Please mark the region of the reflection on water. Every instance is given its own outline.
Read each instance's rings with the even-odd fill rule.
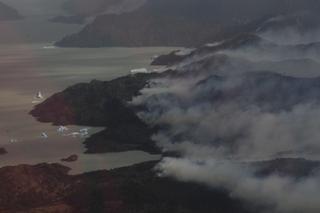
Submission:
[[[9,153],[0,157],[0,166],[22,164],[20,163],[34,164],[44,162],[56,162],[72,154],[78,154],[80,158],[77,162],[67,164],[75,169],[71,172],[76,173],[98,169],[107,169],[160,158],[141,152],[129,152],[98,155],[82,155],[84,149],[82,143],[85,138],[68,136],[63,136],[56,131],[58,127],[38,122],[27,113],[33,108],[34,97],[40,90],[43,96],[47,97],[58,91],[62,90],[66,87],[79,82],[87,82],[93,79],[108,80],[128,74],[131,69],[143,67],[148,67],[151,57],[171,50],[171,48],[100,48],[96,49],[42,48],[51,45],[47,43],[34,43],[31,44],[1,45],[0,54],[0,146],[6,148]],[[82,127],[70,126],[70,131],[78,131]],[[99,130],[99,128],[92,128],[89,133],[91,134]],[[46,134],[49,138],[44,138],[42,133]]]

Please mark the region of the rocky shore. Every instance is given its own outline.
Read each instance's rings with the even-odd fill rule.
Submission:
[[[8,153],[6,149],[4,148],[0,148],[0,155],[4,155]]]
[[[72,86],[61,92],[54,95],[35,107],[30,113],[38,120],[42,122],[50,122],[56,125],[81,125],[88,126],[105,127],[106,129],[89,137],[85,142],[87,153],[116,152],[134,150],[141,150],[157,154],[159,150],[151,139],[151,136],[156,130],[148,126],[136,115],[134,109],[126,103],[139,94],[139,91],[147,85],[149,79],[163,75],[154,73],[156,74],[139,74],[122,77],[108,82],[104,82],[95,80],[89,83],[83,83]]]

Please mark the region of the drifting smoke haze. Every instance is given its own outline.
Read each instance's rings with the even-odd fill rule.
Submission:
[[[257,29],[257,32],[261,37],[281,45],[286,45],[307,44],[316,42],[320,41],[319,37],[320,33],[319,28],[319,16],[313,14],[308,12],[301,12],[295,14],[286,16],[284,15],[277,16],[269,19],[263,23],[261,27]]]
[[[276,175],[271,175],[267,177],[257,178],[251,171],[236,163],[229,161],[216,161],[212,159],[208,159],[200,164],[190,159],[180,159],[166,158],[159,164],[158,169],[162,170],[162,175],[169,176],[173,176],[183,181],[194,181],[207,184],[213,187],[227,189],[232,197],[239,198],[251,203],[253,202],[258,206],[265,209],[265,212],[319,212],[320,208],[318,194],[320,187],[319,174],[315,174],[307,178],[297,180],[293,178]]]
[[[146,109],[138,114],[148,123],[161,129],[153,138],[163,150],[178,152],[182,156],[178,158],[166,157],[158,166],[160,175],[171,176],[183,181],[192,181],[206,184],[212,187],[227,189],[231,196],[254,204],[265,212],[290,213],[298,212],[315,213],[320,211],[320,174],[315,169],[305,177],[274,173],[262,176],[256,175],[256,168],[251,166],[251,162],[266,161],[281,158],[320,160],[320,77],[320,53],[320,46],[317,42],[319,28],[303,32],[290,26],[281,30],[260,31],[252,40],[236,47],[220,49],[215,51],[197,49],[187,58],[174,66],[176,74],[151,81],[148,87],[142,90],[140,95],[132,101],[132,105],[143,105]],[[284,44],[279,35],[291,34],[295,32]],[[224,41],[211,46],[223,45]]]

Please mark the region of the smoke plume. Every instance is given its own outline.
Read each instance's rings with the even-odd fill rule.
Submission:
[[[153,80],[149,84],[131,104],[145,106],[146,110],[140,112],[139,116],[149,124],[157,127],[161,130],[152,137],[164,151],[180,152],[181,158],[166,157],[158,166],[160,175],[174,177],[182,181],[192,181],[206,184],[211,187],[227,189],[231,196],[254,204],[265,212],[290,213],[298,212],[315,213],[320,211],[320,177],[317,170],[313,170],[306,176],[301,175],[279,174],[276,170],[270,174],[261,176],[257,175],[257,167],[252,166],[252,162],[269,161],[280,158],[320,160],[320,104],[320,65],[319,44],[312,39],[318,36],[314,35],[304,39],[299,35],[288,43],[283,43],[275,34],[275,30],[262,33],[258,42],[248,42],[235,48],[226,48],[213,51],[196,51],[183,61],[175,66],[177,74]],[[285,27],[284,35],[289,32]],[[293,159],[291,167],[295,167]]]

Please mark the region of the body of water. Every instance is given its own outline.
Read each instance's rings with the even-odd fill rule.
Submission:
[[[60,162],[61,158],[67,157],[72,154],[77,154],[81,158],[75,163],[63,163],[72,168],[72,173],[78,173],[101,169],[108,169],[125,166],[145,161],[158,159],[160,156],[137,151],[130,152],[90,155],[83,155],[84,148],[82,142],[86,139],[81,137],[64,136],[57,131],[57,127],[50,124],[40,123],[27,113],[34,107],[34,98],[39,90],[45,98],[76,83],[88,82],[94,79],[103,80],[110,80],[130,73],[131,69],[143,67],[153,69],[149,66],[152,56],[171,51],[172,48],[54,48],[52,43],[32,41],[0,43],[0,146],[7,150],[8,154],[0,156],[0,167],[21,164],[35,164],[45,162]],[[85,127],[70,126],[68,133],[76,132]],[[88,132],[91,134],[101,129],[92,127]],[[44,35],[41,40],[49,39]]]

